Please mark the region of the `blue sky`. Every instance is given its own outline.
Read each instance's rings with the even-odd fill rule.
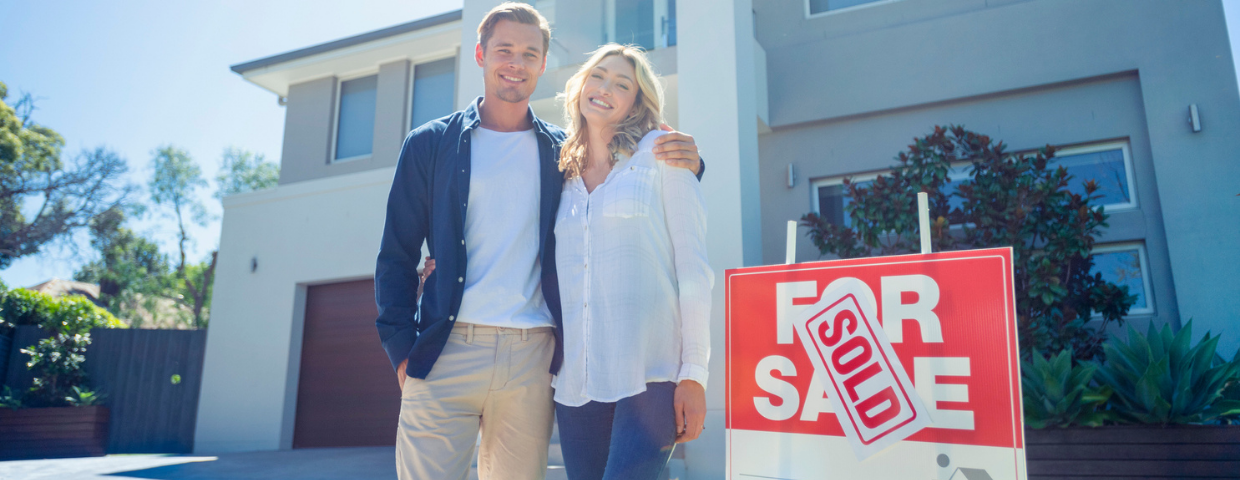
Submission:
[[[11,100],[21,92],[31,92],[39,98],[35,119],[64,135],[68,155],[103,144],[129,160],[131,182],[143,185],[150,174],[151,150],[168,143],[187,149],[199,163],[208,178],[214,178],[223,149],[231,145],[264,154],[272,161],[280,159],[284,114],[274,95],[246,82],[228,69],[230,65],[361,33],[459,8],[461,0],[428,1],[360,0],[347,1],[311,0],[216,1],[204,2],[156,1],[90,2],[78,0],[31,2],[17,0],[0,2],[0,16],[6,34],[0,44],[0,80],[8,84]],[[49,248],[43,254],[22,258],[0,273],[0,279],[11,286],[29,286],[54,277],[69,278],[81,264],[93,257],[83,233],[66,243],[80,248]],[[200,195],[215,219],[205,227],[194,227],[190,234],[197,239],[189,258],[199,261],[218,245],[220,207],[212,186]],[[170,219],[150,215],[131,223],[131,227],[160,241],[166,253],[175,253],[174,225]],[[1240,0],[1224,0],[1233,53],[1240,49]]]
[[[268,160],[279,162],[285,114],[275,95],[249,83],[228,69],[231,65],[461,8],[461,1],[330,0],[289,0],[181,2],[148,0],[112,2],[68,1],[33,2],[0,0],[0,23],[5,33],[0,45],[0,80],[8,85],[11,102],[23,91],[39,97],[34,119],[64,135],[67,155],[103,144],[129,160],[131,182],[144,185],[150,174],[151,151],[162,144],[173,144],[188,150],[209,179],[215,176],[223,148],[232,145],[267,155]],[[80,248],[52,248],[39,255],[24,257],[0,273],[0,279],[12,287],[33,285],[53,277],[67,278],[92,256],[84,233],[72,240]],[[190,234],[197,239],[189,259],[203,260],[218,243],[221,209],[212,187],[199,193],[214,218],[206,227],[195,227]],[[130,226],[160,241],[166,253],[175,253],[175,224],[168,218],[148,215]]]

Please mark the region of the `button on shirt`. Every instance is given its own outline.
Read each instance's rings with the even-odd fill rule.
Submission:
[[[698,180],[688,170],[669,167],[653,158],[653,140],[665,133],[657,130],[645,135],[631,158],[621,157],[603,183],[588,193],[580,176],[565,183],[554,229],[563,321],[564,362],[554,381],[556,402],[577,407],[590,401],[613,402],[643,392],[647,382],[694,380],[706,386],[710,342],[709,320],[713,274],[706,257],[704,202]]]
[[[478,128],[472,132],[471,153],[471,172],[463,241],[469,261],[464,276],[457,279],[464,284],[464,292],[457,317],[461,322],[509,328],[533,328],[555,325],[540,288],[541,267],[539,263],[539,157],[537,140],[534,131],[504,132]]]

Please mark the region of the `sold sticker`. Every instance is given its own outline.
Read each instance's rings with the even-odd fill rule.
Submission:
[[[930,416],[877,320],[877,304],[869,288],[856,278],[842,278],[829,284],[817,304],[803,310],[804,321],[794,322],[799,338],[819,376],[829,381],[832,394],[828,395],[836,412],[844,412],[847,421],[840,421],[857,457],[862,460],[930,425]]]

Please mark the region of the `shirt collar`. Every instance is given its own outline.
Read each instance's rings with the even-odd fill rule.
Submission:
[[[481,119],[480,114],[480,106],[484,97],[479,96],[464,110],[464,126],[465,130],[471,130],[479,127]],[[548,129],[546,124],[534,114],[532,107],[527,107],[527,118],[533,126],[536,133],[549,137]]]

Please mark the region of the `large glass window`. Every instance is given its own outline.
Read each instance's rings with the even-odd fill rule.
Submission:
[[[1105,205],[1108,209],[1132,207],[1137,205],[1131,192],[1132,179],[1131,164],[1127,143],[1112,143],[1079,148],[1063,149],[1055,155],[1055,164],[1062,166],[1074,177],[1070,182],[1069,188],[1073,193],[1085,194],[1085,183],[1090,180],[1094,180],[1098,187],[1094,194],[1101,197],[1095,203]]]
[[[624,44],[638,45],[647,50],[670,47],[676,45],[676,29],[675,0],[607,0],[608,26],[608,41]]]
[[[1153,303],[1150,293],[1148,268],[1143,244],[1118,244],[1100,246],[1096,247],[1093,252],[1094,263],[1092,273],[1101,273],[1103,279],[1119,285],[1128,287],[1129,293],[1137,296],[1136,302],[1130,310],[1128,314],[1144,314],[1153,313]]]
[[[1074,177],[1068,185],[1071,192],[1083,194],[1085,182],[1091,179],[1095,180],[1100,188],[1094,194],[1100,196],[1093,204],[1105,206],[1109,210],[1136,206],[1135,200],[1130,193],[1132,174],[1129,150],[1126,142],[1114,142],[1079,147],[1060,149],[1051,166],[1061,165]],[[845,212],[845,207],[852,202],[847,196],[843,183],[844,178],[851,177],[854,183],[865,185],[873,181],[880,173],[871,173],[858,175],[833,177],[813,181],[814,206],[819,215],[831,223],[843,226],[851,226],[850,220]],[[945,187],[945,192],[949,197],[949,206],[953,209],[960,208],[965,200],[954,195],[960,183],[970,177],[971,165],[968,161],[952,164],[948,174],[951,181]]]
[[[335,150],[334,159],[345,160],[372,154],[374,125],[376,108],[377,74],[340,82],[340,90]]]
[[[415,67],[413,86],[411,114],[411,127],[415,128],[424,124],[429,121],[451,114],[454,110],[455,74],[455,58],[446,58],[441,60],[420,64]]]
[[[812,15],[841,9],[869,3],[873,3],[882,0],[807,0],[808,4],[808,13]]]

